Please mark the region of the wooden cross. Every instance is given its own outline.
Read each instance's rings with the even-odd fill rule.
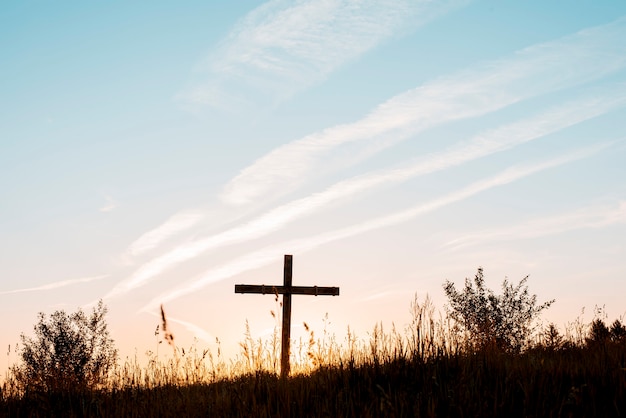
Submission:
[[[289,359],[290,353],[290,333],[291,311],[291,296],[295,294],[308,295],[330,295],[335,296],[339,295],[339,287],[299,286],[292,286],[292,255],[284,255],[284,281],[282,286],[266,285],[255,285],[235,284],[235,293],[277,294],[283,294],[281,357],[281,377],[285,378],[289,375],[290,367]]]

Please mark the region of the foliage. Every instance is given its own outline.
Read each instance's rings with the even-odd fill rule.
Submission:
[[[564,344],[564,338],[559,332],[555,324],[551,322],[544,331],[542,337],[542,342],[543,346],[548,350],[557,350],[562,348]]]
[[[472,281],[466,278],[463,291],[458,291],[453,283],[448,280],[444,283],[444,291],[449,300],[448,313],[453,320],[465,331],[469,333],[471,347],[476,348],[483,348],[493,346],[499,349],[516,352],[523,348],[531,334],[533,322],[543,310],[548,308],[555,300],[548,301],[538,306],[536,295],[530,295],[526,284],[528,276],[524,278],[515,286],[506,279],[502,283],[502,295],[496,295],[492,290],[485,288],[483,269],[479,267],[477,273]]]
[[[423,303],[416,299],[411,305],[411,319],[402,335],[393,326],[385,330],[378,323],[365,339],[350,332],[343,344],[336,343],[333,335],[324,333],[320,340],[304,343],[301,354],[296,348],[292,354],[294,373],[287,379],[281,379],[276,372],[276,353],[270,340],[256,342],[246,333],[240,359],[226,363],[220,356],[220,343],[217,339],[217,358],[208,350],[174,348],[174,356],[166,361],[150,353],[151,360],[146,368],[131,358],[115,369],[105,387],[99,389],[58,395],[13,391],[11,379],[0,386],[0,416],[14,417],[157,416],[163,417],[248,416],[263,417],[286,416],[399,417],[413,416],[428,417],[510,417],[547,416],[551,417],[622,416],[626,415],[626,339],[611,340],[605,344],[585,344],[592,325],[580,318],[560,332],[552,323],[533,347],[519,353],[495,352],[488,347],[466,356],[448,319],[436,314],[428,298]]]
[[[620,320],[616,319],[612,324],[610,328],[606,325],[602,319],[597,318],[592,321],[590,327],[589,334],[586,340],[588,345],[599,344],[604,344],[610,341],[613,342],[619,342],[626,339],[626,326],[622,324]]]
[[[101,300],[88,317],[80,308],[76,313],[68,314],[62,310],[58,310],[48,317],[43,313],[39,313],[39,321],[34,327],[35,338],[22,334],[20,355],[22,363],[12,368],[16,379],[25,392],[63,392],[94,388],[105,382],[109,372],[115,365],[117,358],[117,351],[107,329],[105,318],[107,309]]]
[[[611,339],[616,342],[622,341],[626,340],[626,325],[622,324],[622,322],[618,319],[616,319],[611,326],[610,331]]]
[[[603,343],[609,340],[611,334],[609,328],[605,325],[603,319],[597,318],[592,321],[590,328],[589,335],[587,339],[587,344]]]

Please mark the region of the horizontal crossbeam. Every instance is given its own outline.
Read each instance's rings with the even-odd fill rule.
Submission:
[[[293,286],[287,287],[283,286],[261,285],[257,285],[235,284],[235,293],[273,294],[278,293],[278,294],[305,295],[324,295],[339,296],[339,287],[329,287],[307,286]]]

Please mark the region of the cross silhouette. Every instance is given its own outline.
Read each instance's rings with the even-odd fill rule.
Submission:
[[[291,312],[291,296],[296,294],[303,295],[326,295],[339,296],[339,287],[299,286],[292,286],[292,269],[293,255],[284,255],[284,278],[283,285],[257,285],[235,284],[235,293],[276,294],[283,294],[282,308],[283,306],[282,318],[281,360],[281,377],[285,378],[289,375],[290,367],[289,359],[290,353],[290,334]]]

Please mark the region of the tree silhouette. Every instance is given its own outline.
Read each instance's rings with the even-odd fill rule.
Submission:
[[[605,324],[603,320],[599,318],[597,318],[592,321],[590,328],[589,335],[586,340],[588,345],[605,343],[610,340],[611,333],[609,328]]]
[[[516,285],[511,284],[505,279],[502,284],[502,295],[496,295],[492,290],[485,288],[483,269],[479,267],[477,273],[472,281],[466,278],[464,287],[462,291],[458,291],[453,283],[448,280],[444,283],[444,290],[449,302],[447,309],[449,316],[459,325],[461,329],[469,333],[471,347],[477,349],[485,348],[490,346],[507,351],[521,351],[532,331],[533,322],[543,310],[548,308],[555,300],[548,301],[540,305],[537,304],[537,296],[529,294],[526,284],[528,276],[524,278]]]
[[[26,392],[33,391],[58,392],[93,388],[103,383],[117,360],[117,351],[114,347],[114,341],[110,338],[105,319],[107,309],[101,300],[88,317],[80,308],[76,313],[68,314],[64,310],[56,311],[48,317],[43,313],[39,313],[39,321],[34,327],[35,338],[21,334],[22,343],[20,353],[21,363],[13,368],[16,379]]]
[[[544,331],[542,337],[543,347],[547,348],[546,349],[554,351],[560,349],[564,346],[565,341],[563,337],[559,332],[555,324],[551,322]]]
[[[626,326],[618,319],[616,319],[611,326],[610,330],[611,338],[612,340],[616,342],[625,341],[626,339]]]
[[[616,319],[609,328],[601,318],[597,318],[592,321],[586,341],[588,346],[596,344],[605,344],[609,342],[620,342],[626,340],[626,326],[623,325],[619,319]]]

